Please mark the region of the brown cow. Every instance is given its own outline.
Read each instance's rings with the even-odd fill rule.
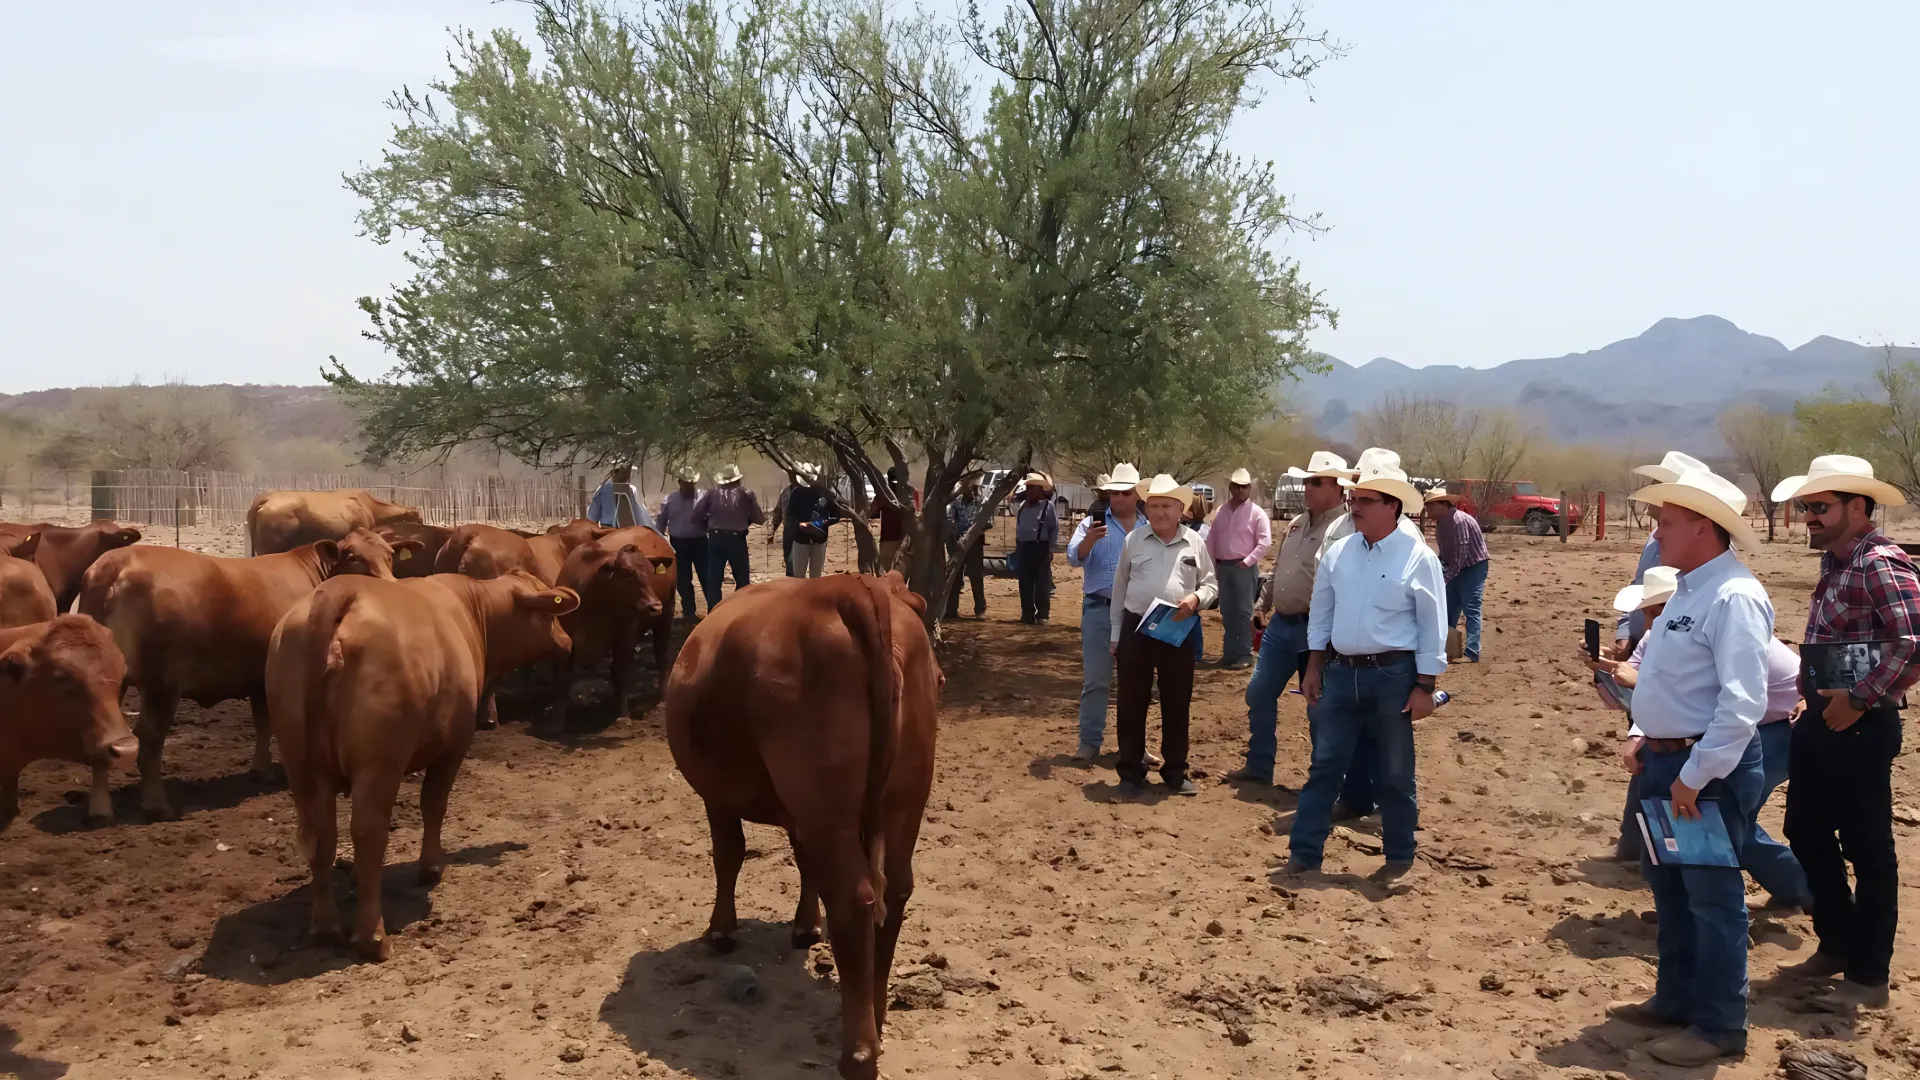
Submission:
[[[434,565],[434,573],[459,573],[478,579],[497,577],[514,568],[525,570],[549,585],[556,581],[565,558],[573,549],[610,531],[584,519],[575,519],[567,523],[552,526],[544,533],[529,537],[511,530],[477,523],[458,526],[440,550]]]
[[[206,707],[227,699],[246,699],[252,706],[256,743],[250,771],[260,778],[273,774],[265,695],[265,665],[268,642],[280,617],[320,582],[338,573],[391,579],[392,546],[371,531],[357,529],[342,541],[318,541],[285,553],[228,559],[172,548],[141,546],[108,553],[87,574],[79,609],[106,624],[127,661],[127,682],[140,689],[141,713],[138,724],[142,809],[151,819],[168,820],[178,817],[162,783],[162,753],[180,698],[187,697]]]
[[[24,766],[36,760],[56,759],[94,766],[94,781],[88,804],[88,820],[110,820],[109,766],[132,757],[137,745],[118,704],[126,666],[108,631],[84,615],[65,615],[34,625],[0,630],[0,831],[4,831],[18,811],[18,775]]]
[[[21,626],[50,621],[58,614],[56,599],[43,574],[31,560],[39,541],[39,533],[23,535],[0,535],[0,628]]]
[[[379,527],[375,531],[390,541],[409,540],[417,541],[421,545],[418,552],[402,558],[397,551],[393,570],[395,578],[425,577],[434,573],[434,565],[439,553],[453,534],[454,530],[446,527],[416,522],[397,522]]]
[[[574,645],[569,660],[562,664],[559,718],[563,724],[571,704],[571,689],[578,672],[611,652],[609,675],[620,719],[627,719],[630,659],[639,633],[652,628],[656,665],[664,686],[672,629],[676,561],[670,543],[649,527],[619,529],[575,548],[566,558],[555,584],[574,590],[581,597],[580,607],[562,622]]]
[[[420,881],[431,886],[446,867],[440,833],[451,788],[474,734],[476,707],[483,685],[504,670],[564,653],[570,645],[557,619],[576,608],[579,599],[570,590],[552,589],[517,570],[501,578],[483,581],[452,575],[393,582],[337,577],[294,604],[274,632],[267,660],[267,684],[273,728],[283,756],[299,821],[299,842],[313,874],[312,934],[323,941],[339,933],[331,882],[337,842],[336,794],[349,793],[358,903],[353,943],[365,958],[383,962],[390,954],[381,909],[381,879],[397,791],[405,774],[426,770],[419,795],[424,830],[420,858]]]
[[[250,555],[281,553],[318,540],[340,540],[357,528],[371,529],[386,524],[421,521],[418,509],[379,499],[365,489],[342,489],[326,491],[269,491],[257,496],[246,515]]]
[[[795,948],[816,941],[823,899],[843,993],[842,1077],[875,1078],[892,959],[913,882],[911,860],[932,779],[938,690],[942,677],[920,618],[924,605],[894,572],[883,579],[852,575],[813,580],[779,579],[741,590],[698,625],[683,644],[666,692],[666,724],[672,755],[683,776],[707,804],[718,890],[706,939],[718,952],[731,950],[737,924],[733,894],[745,851],[742,819],[786,828],[802,876],[793,932]]]
[[[137,543],[143,536],[138,529],[121,526],[109,519],[100,519],[83,526],[71,528],[42,523],[27,525],[0,522],[0,536],[38,535],[39,543],[33,558],[54,594],[57,611],[64,612],[71,609],[78,595],[85,572],[106,552]]]

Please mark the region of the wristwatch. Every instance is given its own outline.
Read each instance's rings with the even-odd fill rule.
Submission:
[[[1869,709],[1871,703],[1849,691],[1848,698],[1849,703],[1856,712],[1863,713]]]

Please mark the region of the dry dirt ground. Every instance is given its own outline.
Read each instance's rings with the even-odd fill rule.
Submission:
[[[1237,764],[1244,737],[1243,674],[1204,673],[1196,697],[1193,760],[1203,773],[1201,797],[1114,804],[1111,757],[1092,768],[1070,763],[1078,682],[1077,576],[1062,569],[1053,625],[1018,626],[1012,582],[992,581],[990,620],[951,625],[938,772],[898,962],[913,1006],[891,1012],[882,1067],[892,1077],[1683,1077],[1635,1052],[1644,1033],[1602,1019],[1606,1001],[1648,993],[1654,976],[1651,901],[1634,868],[1606,862],[1625,782],[1610,752],[1621,717],[1603,711],[1568,655],[1635,564],[1636,541],[1540,541],[1496,535],[1484,663],[1445,678],[1456,698],[1418,733],[1424,856],[1411,881],[1387,893],[1361,880],[1378,862],[1371,820],[1331,841],[1324,880],[1275,884],[1307,752],[1301,698],[1283,698],[1281,789],[1235,789],[1217,778]],[[129,776],[118,793],[121,825],[80,829],[81,769],[42,763],[26,773],[21,818],[0,844],[0,1074],[31,1078],[392,1076],[458,1078],[687,1076],[709,1080],[833,1075],[838,1006],[829,967],[785,946],[797,879],[781,834],[749,826],[741,951],[718,959],[697,943],[712,895],[707,831],[700,803],[675,773],[654,709],[634,722],[547,742],[516,722],[482,734],[455,789],[447,830],[455,864],[431,894],[413,887],[411,861],[389,868],[386,900],[395,956],[379,967],[303,945],[307,892],[285,791],[245,779],[249,732],[243,706],[185,707],[167,756],[185,820],[153,825],[140,820]],[[1909,886],[1891,1012],[1854,1021],[1807,1011],[1808,987],[1775,975],[1813,950],[1807,918],[1755,923],[1753,1031],[1747,1059],[1718,1068],[1728,1079],[1773,1076],[1781,1044],[1809,1037],[1839,1041],[1881,1077],[1920,1072],[1920,962]],[[1817,562],[1784,544],[1756,559],[1790,637],[1802,626]],[[396,813],[393,858],[412,860],[420,837],[416,785]],[[724,973],[736,963],[756,970],[761,1000],[730,1001]],[[1896,765],[1896,803],[1920,803],[1911,756]],[[1920,872],[1920,837],[1898,826],[1911,883]]]

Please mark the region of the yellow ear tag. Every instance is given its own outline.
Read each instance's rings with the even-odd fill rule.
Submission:
[[[396,554],[396,561],[405,561],[411,558],[411,549],[400,549]]]
[[[556,605],[562,605],[564,602],[564,598],[560,596],[556,596],[553,598]]]

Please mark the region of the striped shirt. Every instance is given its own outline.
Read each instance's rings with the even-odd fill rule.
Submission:
[[[1435,516],[1435,534],[1445,580],[1451,581],[1467,568],[1490,559],[1481,526],[1472,515],[1457,510],[1447,517]]]

